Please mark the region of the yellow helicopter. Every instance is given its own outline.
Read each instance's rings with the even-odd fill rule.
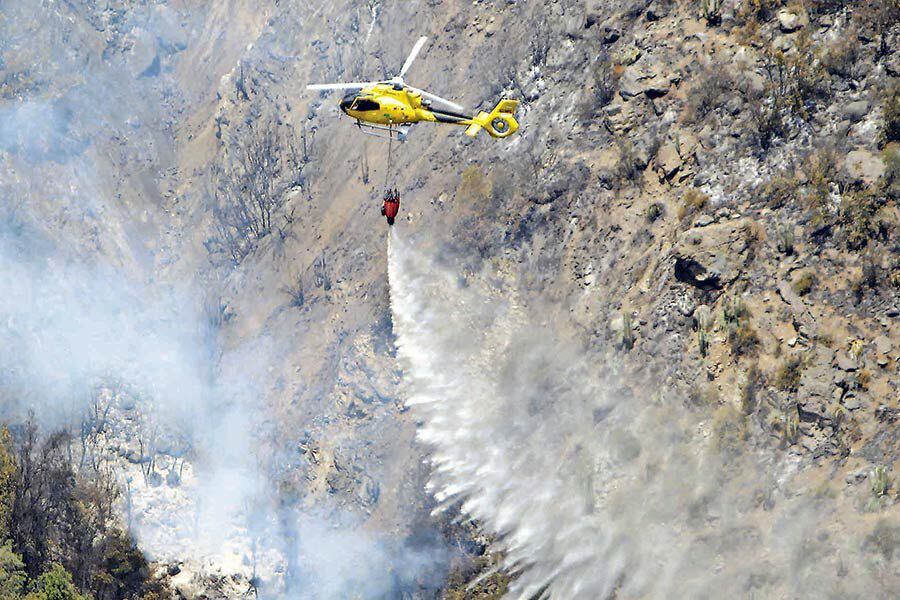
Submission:
[[[397,75],[385,81],[319,84],[308,85],[307,90],[348,90],[339,105],[343,112],[356,120],[357,126],[367,134],[405,141],[411,125],[421,122],[445,123],[466,126],[466,134],[472,138],[482,129],[495,138],[506,138],[515,133],[519,126],[515,118],[518,101],[509,99],[501,99],[491,112],[480,112],[474,116],[466,113],[464,107],[443,98],[406,84],[403,78],[428,38],[420,37]]]

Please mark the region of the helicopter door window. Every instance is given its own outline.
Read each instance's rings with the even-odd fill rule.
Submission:
[[[379,103],[368,99],[362,98],[361,99],[357,99],[352,108],[352,110],[363,112],[368,111],[376,111],[380,109]]]

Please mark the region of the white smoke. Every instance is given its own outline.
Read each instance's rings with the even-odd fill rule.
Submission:
[[[218,15],[222,7],[175,5],[165,1],[116,3],[104,7],[90,1],[57,3],[14,0],[0,8],[0,77],[7,93],[0,100],[0,420],[17,423],[31,411],[46,431],[64,427],[78,435],[98,399],[113,402],[96,451],[121,481],[129,507],[125,515],[141,546],[153,558],[186,562],[184,573],[200,570],[259,575],[261,598],[382,598],[441,573],[444,555],[434,539],[420,545],[352,519],[308,500],[295,438],[276,437],[276,430],[302,430],[308,423],[274,423],[282,399],[275,383],[287,351],[277,332],[237,338],[222,320],[217,277],[196,274],[189,246],[204,215],[186,177],[175,182],[177,146],[173,136],[199,109],[211,107],[210,86],[202,77],[177,77],[181,68],[193,73],[211,39],[218,49],[249,47],[253,27],[233,28],[233,16]],[[177,186],[183,202],[176,216],[171,196]],[[203,73],[214,82],[222,65],[207,67]],[[148,477],[143,472],[151,457],[157,470]],[[320,416],[317,405],[306,410],[310,420]],[[286,482],[298,488],[287,494],[279,487]]]
[[[811,494],[800,481],[797,462],[775,452],[731,454],[710,443],[710,425],[649,384],[632,396],[613,376],[600,377],[597,356],[560,332],[568,331],[565,316],[550,306],[524,306],[511,277],[494,270],[464,275],[457,273],[446,256],[434,261],[427,245],[406,242],[395,229],[389,240],[389,271],[399,359],[405,371],[409,404],[422,423],[418,436],[432,449],[432,491],[441,503],[462,502],[462,509],[496,537],[495,549],[504,552],[507,569],[518,575],[510,588],[511,597],[583,598],[870,597],[896,589],[896,577],[883,577],[887,565],[874,556],[861,557],[863,540],[847,531],[851,519],[836,502]]]

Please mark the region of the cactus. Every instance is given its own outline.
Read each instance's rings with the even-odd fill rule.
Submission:
[[[887,467],[883,465],[877,465],[871,472],[869,476],[870,480],[870,489],[872,493],[876,498],[880,498],[885,495],[890,487],[890,481],[888,474]]]
[[[781,224],[777,229],[777,248],[779,252],[788,256],[792,255],[794,252],[795,237],[794,236],[793,230],[788,224]]]
[[[708,352],[710,342],[709,338],[709,334],[702,328],[698,328],[697,332],[698,336],[698,343],[700,352],[702,357],[706,357]]]
[[[831,417],[832,424],[834,432],[837,434],[840,432],[840,428],[846,418],[846,409],[842,406],[838,405],[832,410]]]
[[[738,323],[741,319],[747,315],[747,310],[741,298],[740,299],[737,295],[728,297],[725,301],[723,309],[723,320],[726,325]]]
[[[721,20],[721,0],[701,0],[701,16],[706,20],[709,25],[717,25]]]
[[[632,328],[631,312],[627,311],[623,311],[622,318],[622,329],[620,342],[621,346],[628,350],[633,348],[635,340]]]
[[[696,312],[697,328],[700,330],[708,330],[711,328],[713,319],[712,314],[708,306],[702,305],[697,308]]]
[[[782,437],[785,444],[789,446],[795,444],[799,437],[799,422],[796,417],[790,418],[786,417],[782,417]]]

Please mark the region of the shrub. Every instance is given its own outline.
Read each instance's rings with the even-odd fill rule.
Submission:
[[[36,583],[35,591],[27,596],[27,600],[89,600],[89,598],[79,593],[72,580],[71,574],[62,566],[55,563],[43,574],[39,577]]]
[[[845,7],[854,5],[857,0],[814,0],[810,6],[810,13],[813,15],[820,15],[836,13],[844,9]]]
[[[637,151],[629,139],[617,139],[616,142],[619,153],[616,174],[618,180],[630,183],[634,183],[638,181],[643,169]]]
[[[24,591],[27,580],[27,576],[24,570],[24,565],[20,556],[13,552],[11,542],[7,541],[4,545],[0,546],[0,598],[5,599],[3,600],[20,598]]]
[[[799,357],[792,357],[780,365],[776,373],[774,382],[777,387],[784,391],[795,392],[799,389],[804,363]]]
[[[654,202],[648,206],[647,210],[645,215],[648,221],[652,223],[659,219],[664,213],[664,207],[662,203],[658,202]]]
[[[822,65],[828,73],[834,75],[845,78],[856,78],[859,74],[856,66],[860,58],[861,46],[858,41],[854,36],[842,36],[828,46],[821,54]]]
[[[798,187],[798,183],[795,178],[790,177],[786,174],[781,174],[766,182],[760,189],[760,196],[768,207],[775,209],[781,208],[794,198],[796,191]]]
[[[596,114],[598,108],[604,107],[614,98],[622,71],[615,69],[613,64],[606,53],[604,52],[599,59],[597,67],[593,72],[593,78],[594,88],[593,92],[594,108],[594,114]]]
[[[868,0],[864,2],[860,2],[858,8],[854,13],[855,20],[861,35],[876,38],[878,43],[877,52],[877,57],[886,56],[890,51],[888,39],[892,27],[900,21],[900,3],[896,0]]]
[[[723,322],[725,326],[729,345],[733,354],[737,356],[745,355],[754,352],[760,342],[757,334],[750,324],[750,314],[742,300],[736,296],[726,300],[723,309]]]
[[[802,33],[797,37],[796,52],[786,54],[758,37],[750,42],[764,46],[763,65],[766,76],[766,84],[762,93],[747,86],[742,87],[741,91],[748,104],[752,121],[756,128],[757,142],[763,150],[768,149],[776,138],[784,137],[788,130],[787,116],[793,115],[807,121],[815,107],[815,101],[827,93],[827,73],[815,55],[808,33]]]
[[[696,188],[689,188],[682,196],[682,201],[678,213],[678,219],[684,220],[702,210],[706,207],[709,201],[709,196]]]
[[[724,454],[735,455],[740,454],[749,436],[748,430],[744,416],[730,405],[726,404],[718,408],[712,418],[712,439],[717,449]]]
[[[757,403],[756,395],[759,388],[762,376],[758,365],[754,362],[747,371],[742,374],[740,390],[741,408],[743,414],[747,415],[751,414],[755,410]]]
[[[807,181],[803,191],[803,196],[806,204],[815,209],[826,211],[831,203],[832,184],[839,178],[839,166],[840,158],[837,149],[832,145],[826,145],[825,147],[810,155],[804,161],[803,168]]]
[[[870,371],[866,369],[862,369],[856,373],[856,387],[862,390],[867,390],[871,382],[872,375]]]
[[[817,282],[817,276],[811,271],[805,271],[793,284],[793,289],[798,295],[803,296],[808,294],[814,287]]]
[[[745,320],[728,328],[728,341],[733,353],[739,356],[751,353],[755,350],[759,343],[759,339],[757,334],[753,328]]]
[[[770,20],[774,15],[775,11],[781,4],[780,0],[745,0],[738,9],[737,16],[739,21],[745,23],[749,22],[764,23]]]
[[[447,585],[442,596],[445,600],[468,600],[472,599],[499,600],[507,595],[509,584],[512,578],[503,571],[499,569],[497,565],[500,561],[500,557],[493,555],[482,555],[466,561],[462,561],[452,569],[448,575]]]
[[[900,142],[900,83],[894,83],[885,90],[883,102],[883,122],[880,134],[880,141],[882,145],[886,145],[892,142]]]
[[[896,200],[900,200],[900,143],[890,143],[884,149],[882,153],[882,160],[885,166],[885,170],[883,178],[883,185],[884,193],[890,198]]]
[[[889,561],[893,560],[895,553],[900,551],[900,526],[894,520],[883,519],[876,523],[874,530],[867,536],[862,548],[869,552],[876,552],[882,556],[885,560]]]
[[[491,178],[487,176],[479,165],[473,165],[466,168],[462,173],[460,178],[460,182],[457,188],[456,195],[459,200],[469,203],[476,203],[483,202],[490,198],[493,190],[493,183]]]
[[[736,85],[732,74],[727,70],[714,66],[707,66],[697,75],[697,82],[691,89],[686,109],[686,118],[689,122],[698,123],[704,120],[707,116],[718,108],[724,105],[728,95],[736,90]]]
[[[864,249],[871,239],[886,239],[891,225],[880,214],[885,200],[867,189],[845,193],[842,198],[838,218],[843,230],[844,239],[848,249],[855,251]]]

